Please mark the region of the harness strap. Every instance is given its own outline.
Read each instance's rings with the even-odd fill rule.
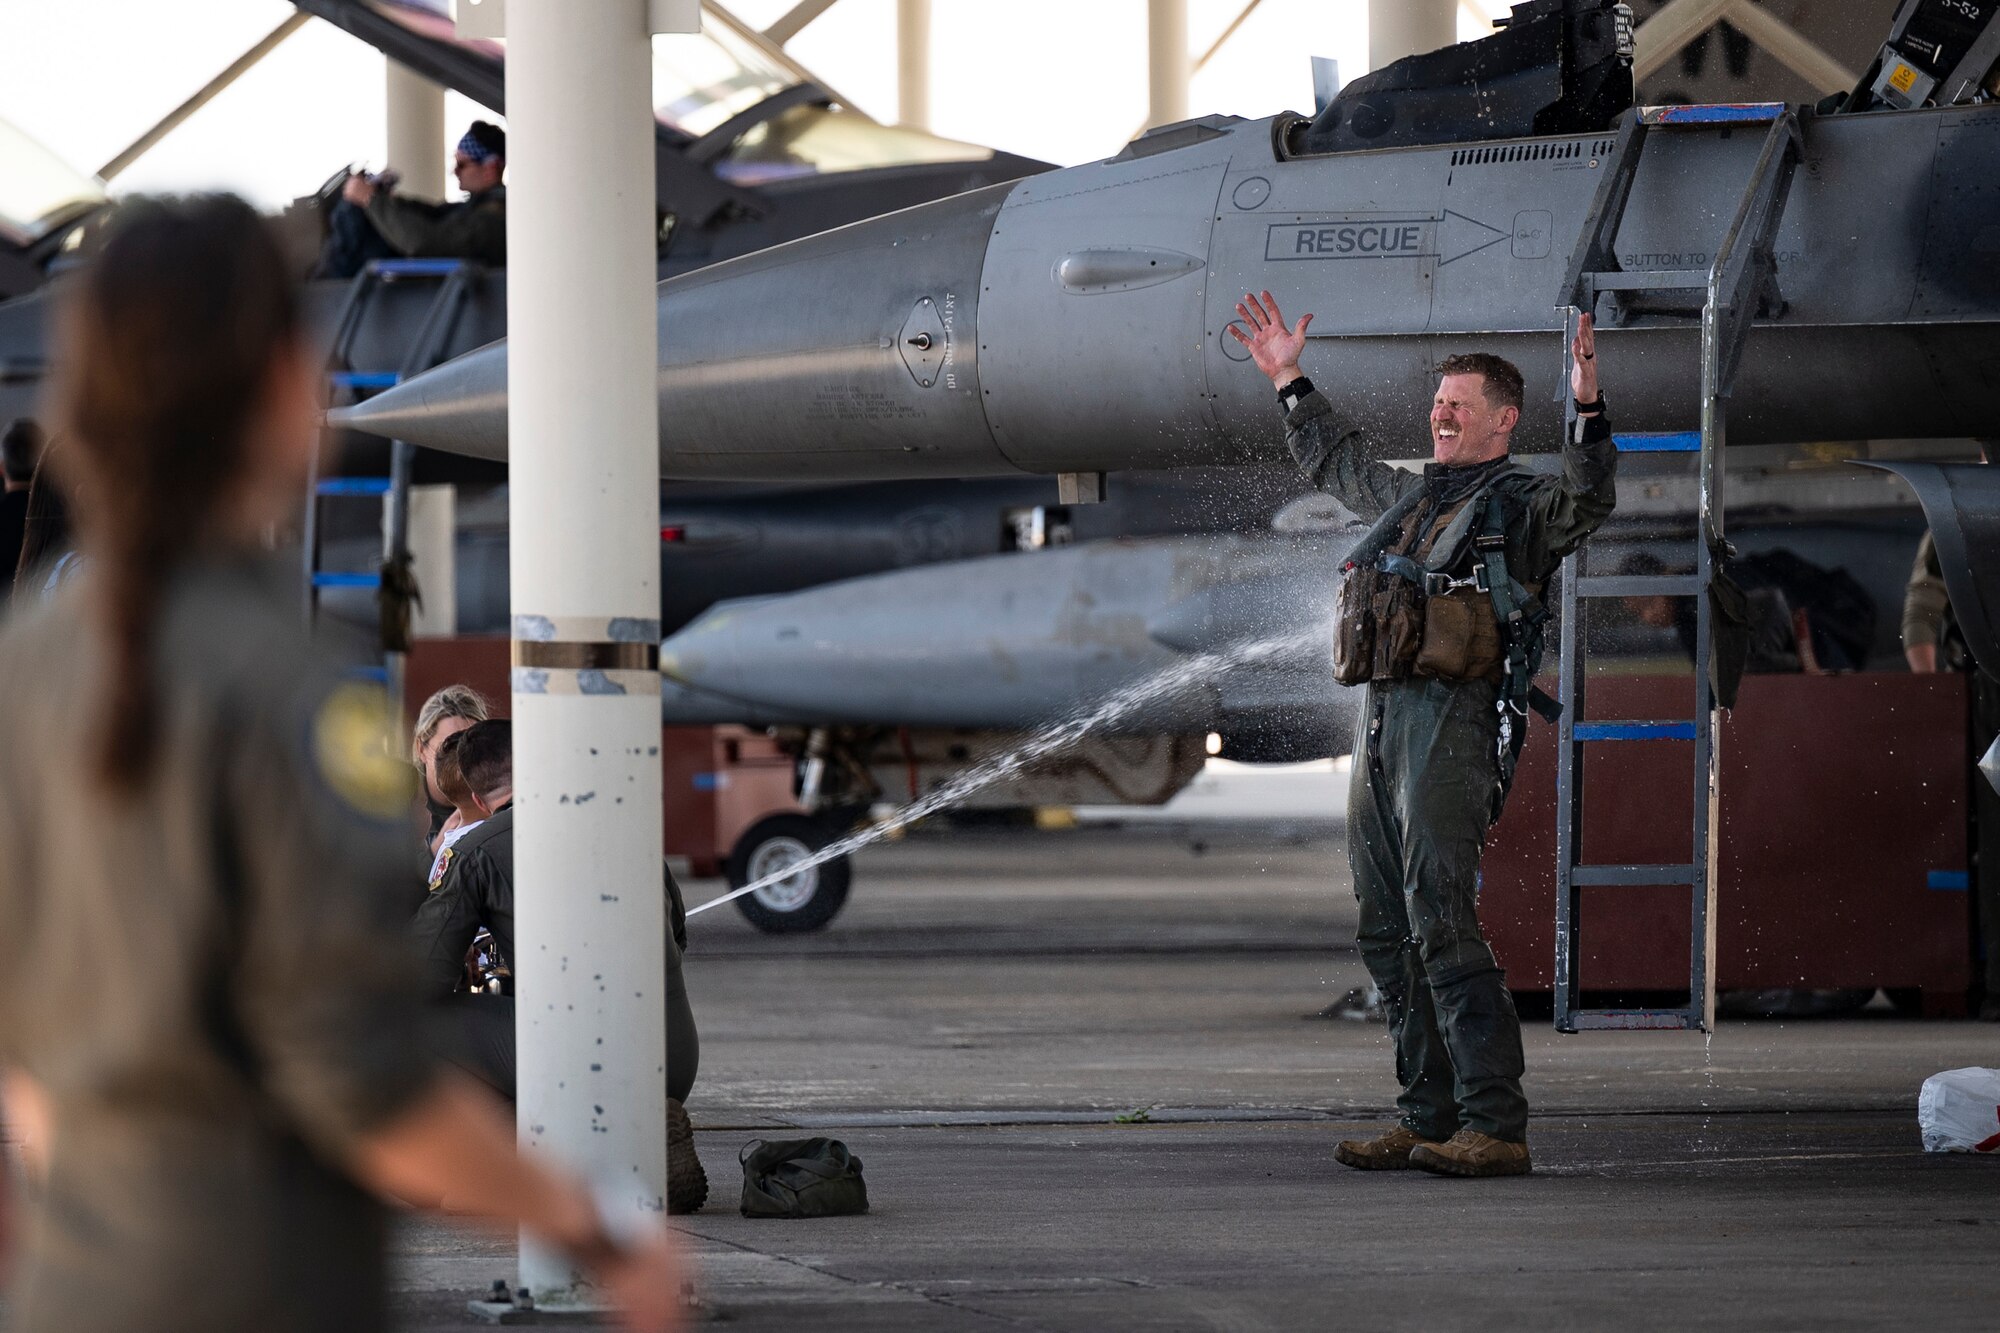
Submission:
[[[1487,574],[1487,587],[1508,654],[1501,700],[1501,735],[1498,755],[1502,788],[1510,787],[1521,744],[1525,739],[1525,718],[1530,707],[1551,724],[1561,716],[1561,706],[1533,683],[1542,647],[1541,629],[1549,614],[1542,602],[1512,577],[1505,558],[1506,539],[1503,510],[1497,493],[1489,489],[1484,496],[1480,531],[1473,541],[1477,557]],[[1515,718],[1522,724],[1517,732]]]

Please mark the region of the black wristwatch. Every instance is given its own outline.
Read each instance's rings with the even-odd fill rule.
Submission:
[[[1281,403],[1287,412],[1294,411],[1302,399],[1314,391],[1314,386],[1307,376],[1300,375],[1279,388],[1277,392]]]

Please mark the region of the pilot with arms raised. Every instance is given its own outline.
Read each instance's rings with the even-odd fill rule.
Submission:
[[[1612,513],[1616,454],[1599,389],[1591,318],[1583,315],[1572,345],[1577,420],[1558,475],[1537,475],[1513,463],[1508,452],[1525,394],[1521,372],[1500,357],[1480,351],[1446,358],[1430,414],[1431,463],[1419,475],[1370,458],[1365,440],[1299,370],[1310,313],[1288,327],[1271,293],[1245,295],[1230,330],[1280,392],[1290,450],[1306,476],[1374,526],[1343,562],[1336,604],[1335,676],[1343,684],[1366,684],[1365,727],[1353,764],[1348,811],[1349,857],[1360,907],[1359,950],[1384,998],[1402,1088],[1399,1123],[1376,1139],[1340,1143],[1335,1158],[1359,1170],[1408,1169],[1463,1176],[1517,1175],[1531,1170],[1519,1019],[1476,914],[1477,869],[1486,833],[1501,811],[1532,708],[1549,716],[1555,707],[1533,687],[1546,613],[1539,598],[1552,572]]]

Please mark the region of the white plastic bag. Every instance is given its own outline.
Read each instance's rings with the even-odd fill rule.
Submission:
[[[1929,1152],[1976,1152],[2000,1155],[2000,1070],[1970,1067],[1938,1073],[1925,1081],[1919,1095],[1918,1115],[1923,1145]]]

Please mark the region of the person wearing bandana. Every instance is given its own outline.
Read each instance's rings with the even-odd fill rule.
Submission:
[[[496,268],[506,263],[505,170],[505,132],[489,122],[475,121],[458,143],[454,156],[454,176],[467,198],[453,204],[439,204],[396,194],[393,176],[350,175],[329,216],[329,228],[315,278],[352,278],[369,260],[408,257],[463,258]]]
[[[1372,458],[1368,441],[1299,370],[1310,313],[1288,327],[1270,293],[1245,295],[1230,329],[1278,390],[1291,452],[1305,475],[1373,527],[1341,564],[1334,628],[1334,679],[1367,686],[1362,730],[1353,759],[1347,822],[1350,861],[1359,908],[1359,952],[1381,992],[1396,1052],[1400,1122],[1376,1138],[1338,1144],[1335,1159],[1358,1169],[1417,1169],[1458,1176],[1516,1175],[1530,1171],[1519,1018],[1476,913],[1479,856],[1511,781],[1532,710],[1548,716],[1554,705],[1534,686],[1546,613],[1540,600],[1556,567],[1613,512],[1616,453],[1599,388],[1591,317],[1583,314],[1572,344],[1576,424],[1556,474],[1533,473],[1510,460],[1511,439],[1525,399],[1520,370],[1490,352],[1459,354],[1442,361],[1429,419],[1430,464],[1416,474]]]

